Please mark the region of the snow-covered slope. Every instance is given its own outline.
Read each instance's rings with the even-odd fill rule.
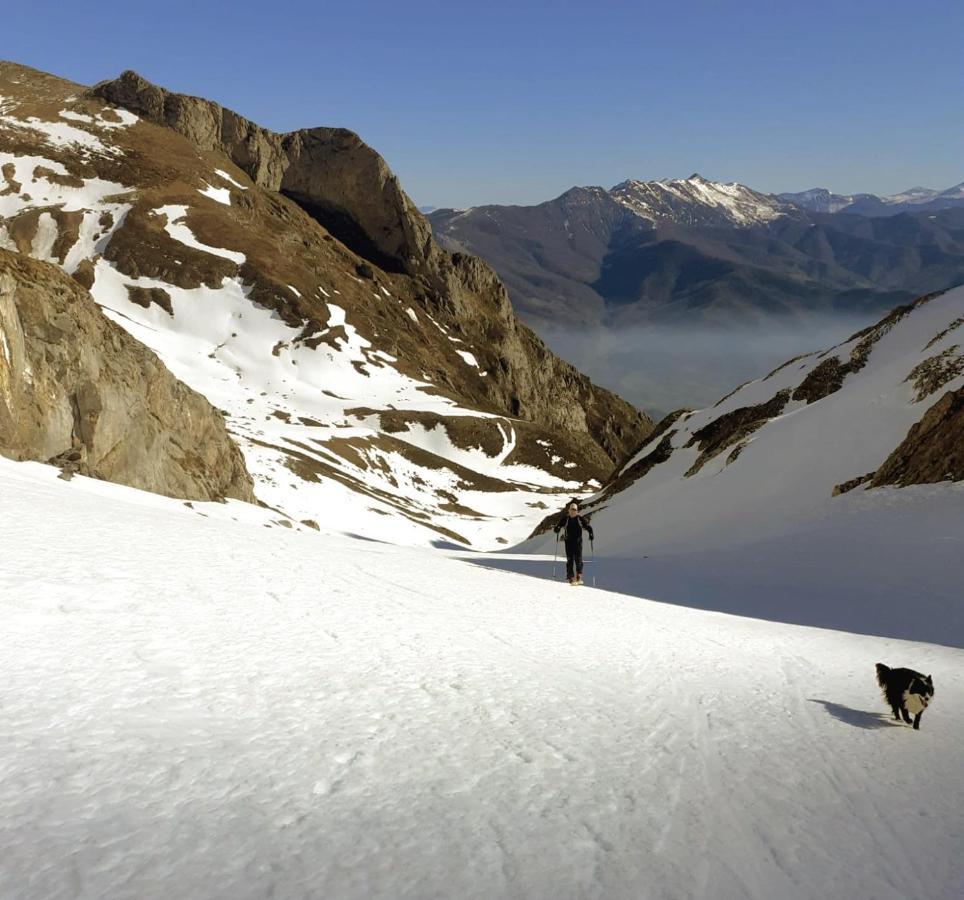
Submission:
[[[881,198],[884,203],[891,205],[919,204],[928,202],[942,195],[944,192],[922,187],[914,187],[896,194],[887,196]],[[953,188],[947,193],[953,193]]]
[[[84,94],[81,87],[11,64],[1,64],[0,86],[0,245],[61,266],[87,288],[109,317],[158,354],[174,375],[222,409],[256,483],[255,494],[298,528],[335,517],[343,530],[379,539],[423,544],[442,540],[483,547],[501,546],[524,537],[549,505],[597,485],[623,453],[617,443],[649,420],[557,359],[514,319],[504,291],[489,270],[473,260],[447,261],[433,288],[426,273],[417,277],[366,261],[288,198],[258,185],[221,152],[201,149],[182,135]],[[544,378],[563,388],[564,399],[552,409],[538,388]],[[605,449],[591,433],[599,435],[623,435]],[[367,147],[366,165],[385,164]],[[377,197],[365,211],[372,218],[379,213]]]
[[[957,570],[964,545],[964,421],[959,412],[964,381],[964,288],[958,288],[901,309],[832,350],[796,358],[765,377],[740,387],[713,407],[667,419],[662,428],[589,506],[598,538],[599,572],[607,584],[660,598],[797,622],[964,644],[964,609],[957,580],[948,581],[947,570]],[[545,534],[523,548],[546,547]]]
[[[762,224],[793,211],[791,207],[774,196],[760,193],[740,184],[714,182],[694,173],[690,178],[659,181],[625,181],[610,190],[612,197],[641,217],[655,223],[672,222],[689,226],[724,225],[742,227]]]
[[[59,482],[48,467],[0,460],[0,625],[6,638],[0,661],[0,896],[19,899],[180,897],[293,898],[557,897],[944,900],[961,895],[964,865],[959,849],[964,786],[960,776],[964,658],[960,650],[776,624],[687,609],[475,567],[429,551],[260,527],[269,511],[238,503],[185,505],[96,481]],[[877,660],[931,672],[938,690],[918,732],[890,721],[873,679]]]

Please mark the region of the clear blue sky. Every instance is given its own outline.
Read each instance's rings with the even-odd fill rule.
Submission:
[[[721,181],[739,180],[767,192],[825,186],[838,191],[891,193],[916,185],[943,188],[964,180],[964,3],[927,0],[812,0],[633,2],[371,0],[247,2],[23,2],[4,4],[0,55],[88,84],[131,68],[170,88],[214,99],[269,127],[283,131],[309,125],[339,125],[355,130],[386,157],[417,204],[465,206],[483,203],[532,203],[551,198],[574,184],[611,185],[626,178],[684,177],[695,171]]]

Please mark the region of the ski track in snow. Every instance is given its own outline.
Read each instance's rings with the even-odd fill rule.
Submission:
[[[961,755],[964,654],[959,650],[765,622],[682,608],[470,566],[430,551],[261,527],[271,512],[243,504],[184,504],[80,477],[66,485],[48,467],[0,460],[0,614],[6,641],[0,660],[0,896],[21,898],[302,897],[443,897],[862,898],[958,898],[963,884]],[[873,677],[877,660],[933,671],[938,693],[918,732],[889,722]]]

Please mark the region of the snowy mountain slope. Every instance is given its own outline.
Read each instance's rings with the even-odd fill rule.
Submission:
[[[220,151],[201,149],[182,135],[84,94],[81,87],[10,63],[0,65],[0,245],[60,265],[87,288],[109,317],[158,354],[174,375],[222,409],[256,483],[256,496],[298,524],[337,515],[344,529],[380,539],[421,543],[445,540],[492,548],[525,535],[554,497],[591,489],[650,426],[649,420],[551,355],[514,317],[504,291],[490,271],[475,259],[447,257],[431,244],[432,269],[416,275],[366,260],[290,199],[257,184]],[[351,146],[340,158],[361,156],[403,196],[383,160],[346,132],[323,128]],[[368,198],[364,221],[379,221],[378,198]],[[543,382],[560,389],[561,401],[547,402]],[[166,95],[176,101],[202,110],[206,101]]]
[[[855,898],[939,900],[959,896],[964,879],[960,842],[963,651],[705,613],[473,567],[428,551],[259,527],[267,511],[241,503],[184,505],[84,478],[61,483],[47,467],[1,460],[0,625],[8,639],[0,663],[0,842],[0,896],[21,898],[300,897],[572,897]],[[932,672],[938,693],[918,732],[889,721],[873,677],[877,660]],[[140,536],[119,548],[117,531]]]
[[[835,213],[845,209],[855,202],[855,195],[843,195],[832,192],[824,188],[815,188],[798,192],[784,192],[777,195],[780,200],[812,212],[825,213]]]
[[[694,226],[725,226],[744,227],[768,223],[782,216],[794,216],[800,210],[831,214],[840,212],[865,215],[893,215],[903,212],[952,208],[964,202],[964,183],[941,191],[917,187],[889,196],[866,194],[840,195],[823,188],[775,194],[761,193],[739,183],[719,183],[695,174],[688,178],[658,181],[627,180],[611,189],[609,194],[639,215],[656,223],[665,221]]]
[[[610,192],[611,196],[641,217],[655,223],[666,221],[689,226],[722,225],[744,227],[766,223],[780,216],[792,213],[793,209],[772,195],[763,194],[737,183],[726,184],[709,180],[696,173],[688,178],[659,181],[644,181],[628,180],[613,187]]]
[[[783,620],[964,644],[964,611],[957,583],[947,583],[947,569],[955,570],[963,544],[964,429],[960,409],[964,393],[964,287],[904,307],[839,346],[795,359],[767,376],[738,388],[714,407],[670,417],[590,505],[599,542],[600,566],[621,589],[686,603],[699,593],[699,604]],[[665,590],[653,594],[653,583],[633,565],[643,555],[655,561],[646,565]],[[890,600],[886,616],[874,611],[881,596]],[[546,535],[523,546],[529,549],[545,548]],[[693,582],[681,561],[694,562]],[[683,577],[675,586],[668,574],[676,571]]]
[[[928,188],[918,187],[914,187],[890,196],[881,197],[882,201],[889,205],[900,205],[926,203],[946,193],[952,193],[954,189],[949,189],[949,192],[942,192]]]

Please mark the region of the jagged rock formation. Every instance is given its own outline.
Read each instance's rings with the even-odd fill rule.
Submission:
[[[781,413],[790,397],[789,389],[784,389],[764,403],[735,409],[720,416],[701,428],[693,432],[687,447],[697,446],[701,453],[687,472],[687,476],[695,474],[711,459],[724,450],[744,440],[768,421]]]
[[[206,399],[177,380],[150,351],[105,317],[88,293],[57,267],[0,249],[0,453],[13,459],[52,462],[67,470],[175,497],[196,500],[236,499],[253,501],[252,483],[239,450],[227,433],[223,417]]]
[[[272,132],[212,101],[171,92],[153,84],[132,71],[126,71],[117,78],[97,84],[89,93],[177,131],[202,150],[223,152],[259,186],[285,195],[296,201],[345,244],[383,268],[415,274],[424,270],[437,254],[429,224],[406,195],[385,160],[348,129],[319,127],[282,134]]]

